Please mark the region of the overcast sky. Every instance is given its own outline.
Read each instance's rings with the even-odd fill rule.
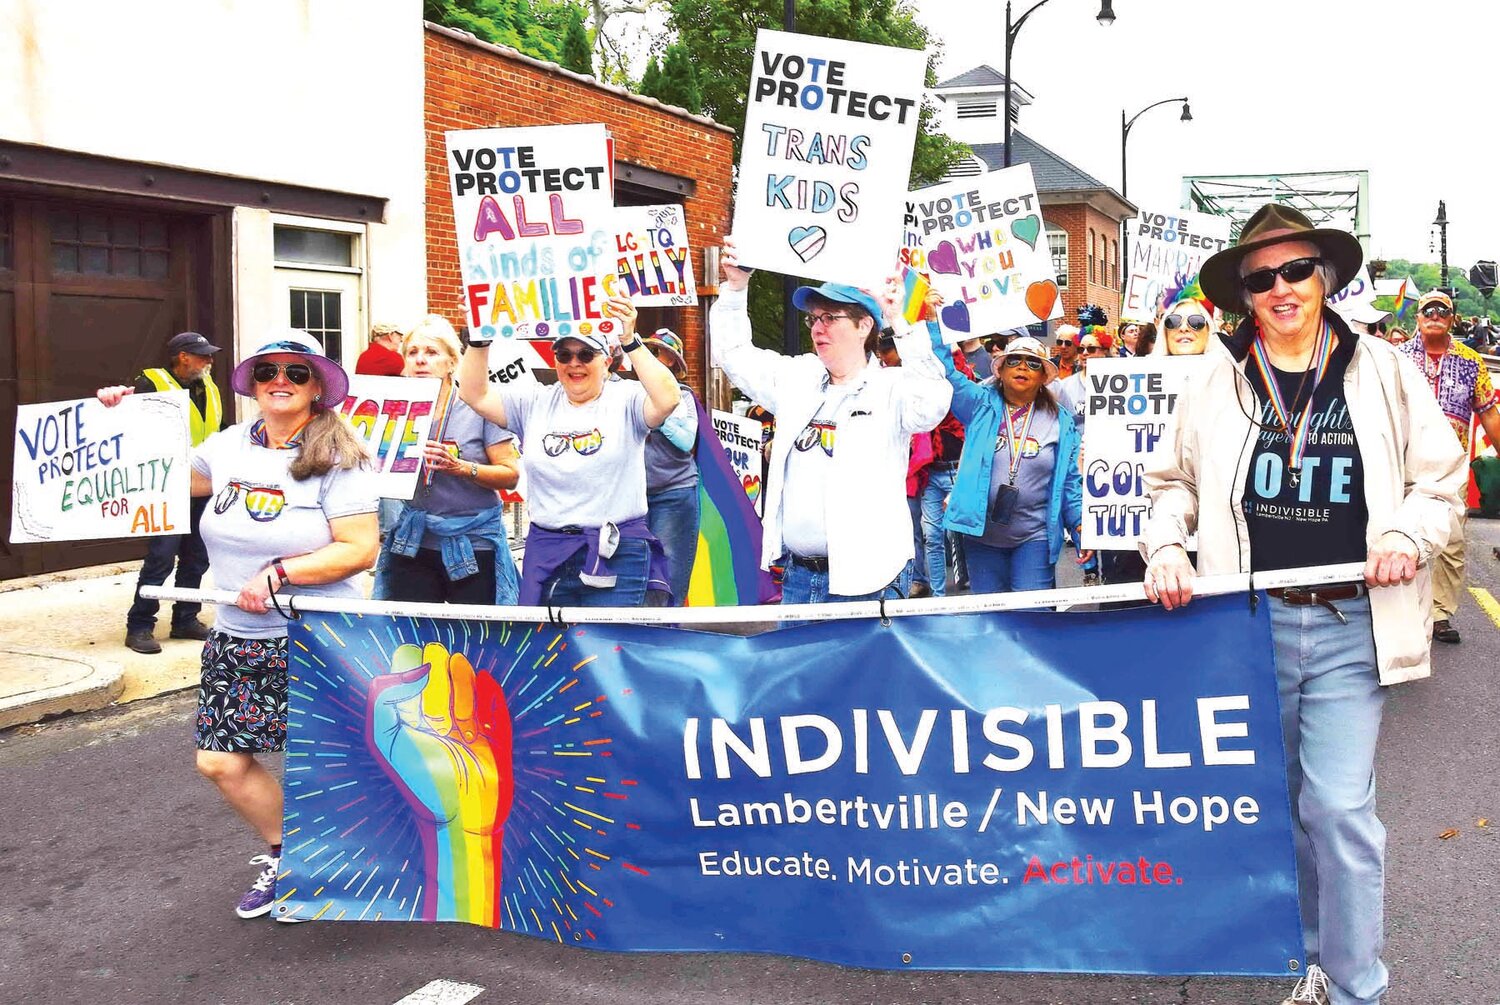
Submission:
[[[1179,206],[1182,176],[1368,169],[1371,248],[1376,257],[1430,259],[1427,240],[1440,198],[1448,203],[1450,264],[1467,269],[1477,258],[1500,259],[1500,145],[1493,140],[1500,33],[1500,5],[1486,0],[1424,0],[1416,4],[1373,0],[1115,0],[1116,23],[1098,26],[1099,0],[1052,0],[1024,25],[1013,52],[1014,79],[1036,97],[1021,113],[1019,128],[1117,190],[1120,183],[1120,112],[1132,114],[1156,100],[1187,94],[1195,121],[1179,122],[1180,106],[1166,104],[1137,120],[1130,134],[1130,198],[1144,208]],[[945,44],[939,81],[986,62],[1003,72],[1004,5],[996,0],[914,0],[928,29]],[[1478,138],[1459,144],[1424,137],[1443,129]],[[1034,1],[1016,0],[1015,17]]]

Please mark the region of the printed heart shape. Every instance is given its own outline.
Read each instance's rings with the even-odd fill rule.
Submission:
[[[744,488],[749,499],[753,501],[759,496],[761,489],[761,480],[760,476],[750,475],[745,475],[742,480]]]
[[[1058,295],[1058,288],[1055,282],[1051,280],[1032,282],[1027,288],[1025,296],[1027,307],[1038,320],[1046,320],[1050,317]]]
[[[816,257],[826,246],[827,232],[821,226],[803,227],[799,226],[791,229],[788,234],[788,244],[801,261],[805,263]]]
[[[1031,248],[1035,250],[1037,242],[1041,229],[1041,220],[1039,216],[1032,214],[1012,221],[1010,228],[1013,235],[1027,244]]]
[[[955,247],[951,242],[944,240],[928,255],[927,262],[929,269],[933,273],[958,275],[960,271]]]
[[[943,326],[951,330],[966,333],[971,330],[970,314],[966,302],[960,301],[941,309],[941,319]]]

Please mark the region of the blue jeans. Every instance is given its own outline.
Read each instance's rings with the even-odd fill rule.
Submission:
[[[190,499],[189,533],[180,535],[164,535],[149,538],[146,555],[139,574],[136,596],[127,614],[127,633],[153,630],[160,607],[160,601],[141,597],[138,591],[141,586],[162,586],[176,565],[175,587],[183,589],[198,589],[209,566],[209,559],[199,531],[200,520],[209,500],[207,496]],[[172,626],[188,625],[197,619],[202,604],[178,601],[173,604]]]
[[[689,486],[647,495],[647,522],[652,534],[659,540],[665,553],[669,569],[669,581],[675,606],[685,606],[698,544],[700,520],[698,485]]]
[[[919,553],[925,560],[926,580],[934,597],[946,596],[947,580],[947,543],[943,523],[946,502],[953,488],[955,471],[934,466],[929,471],[929,478],[920,497],[920,520]]]
[[[921,521],[921,496],[908,496],[907,500],[913,528],[913,544],[914,548],[913,577],[913,583],[928,584],[927,566],[923,543],[923,529]]]
[[[1346,625],[1321,606],[1294,607],[1269,597],[1299,881],[1299,898],[1307,962],[1321,966],[1330,978],[1330,998],[1333,1005],[1364,1005],[1379,1002],[1387,986],[1388,972],[1380,957],[1383,940],[1383,881],[1385,830],[1375,813],[1375,757],[1385,695],[1379,684],[1368,596],[1334,603],[1348,621]]]
[[[782,586],[781,604],[844,602],[889,599],[904,599],[910,595],[913,572],[913,564],[909,561],[895,579],[883,589],[870,593],[854,596],[830,594],[828,587],[828,573],[814,571],[792,561],[787,557],[783,560],[785,564],[785,575]]]
[[[970,578],[971,590],[973,594],[1033,591],[1055,588],[1055,568],[1049,560],[1049,547],[1046,538],[1037,538],[1009,548],[999,548],[986,544],[976,537],[966,535],[963,540]]]
[[[620,541],[616,553],[609,561],[610,569],[617,574],[616,585],[608,588],[598,588],[584,585],[579,578],[586,555],[585,549],[581,548],[557,569],[553,576],[542,586],[543,603],[556,607],[645,607],[650,557],[650,545],[646,540],[626,538]]]

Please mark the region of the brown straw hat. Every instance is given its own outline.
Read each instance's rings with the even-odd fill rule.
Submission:
[[[1324,292],[1331,295],[1346,286],[1356,275],[1363,261],[1363,251],[1357,239],[1346,231],[1315,227],[1305,215],[1291,207],[1271,202],[1257,211],[1243,227],[1238,243],[1212,256],[1202,264],[1199,283],[1213,303],[1234,310],[1247,302],[1241,281],[1240,268],[1243,259],[1258,249],[1290,241],[1306,241],[1317,245],[1323,258],[1333,269],[1337,277],[1333,289]]]

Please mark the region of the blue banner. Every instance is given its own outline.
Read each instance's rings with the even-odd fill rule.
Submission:
[[[745,638],[666,628],[516,624],[305,614],[293,627],[285,840],[277,913],[328,920],[462,920],[581,946],[612,950],[773,952],[865,967],[1286,976],[1303,955],[1267,605],[1239,596],[1198,599],[1185,612],[1005,613],[808,624]]]

